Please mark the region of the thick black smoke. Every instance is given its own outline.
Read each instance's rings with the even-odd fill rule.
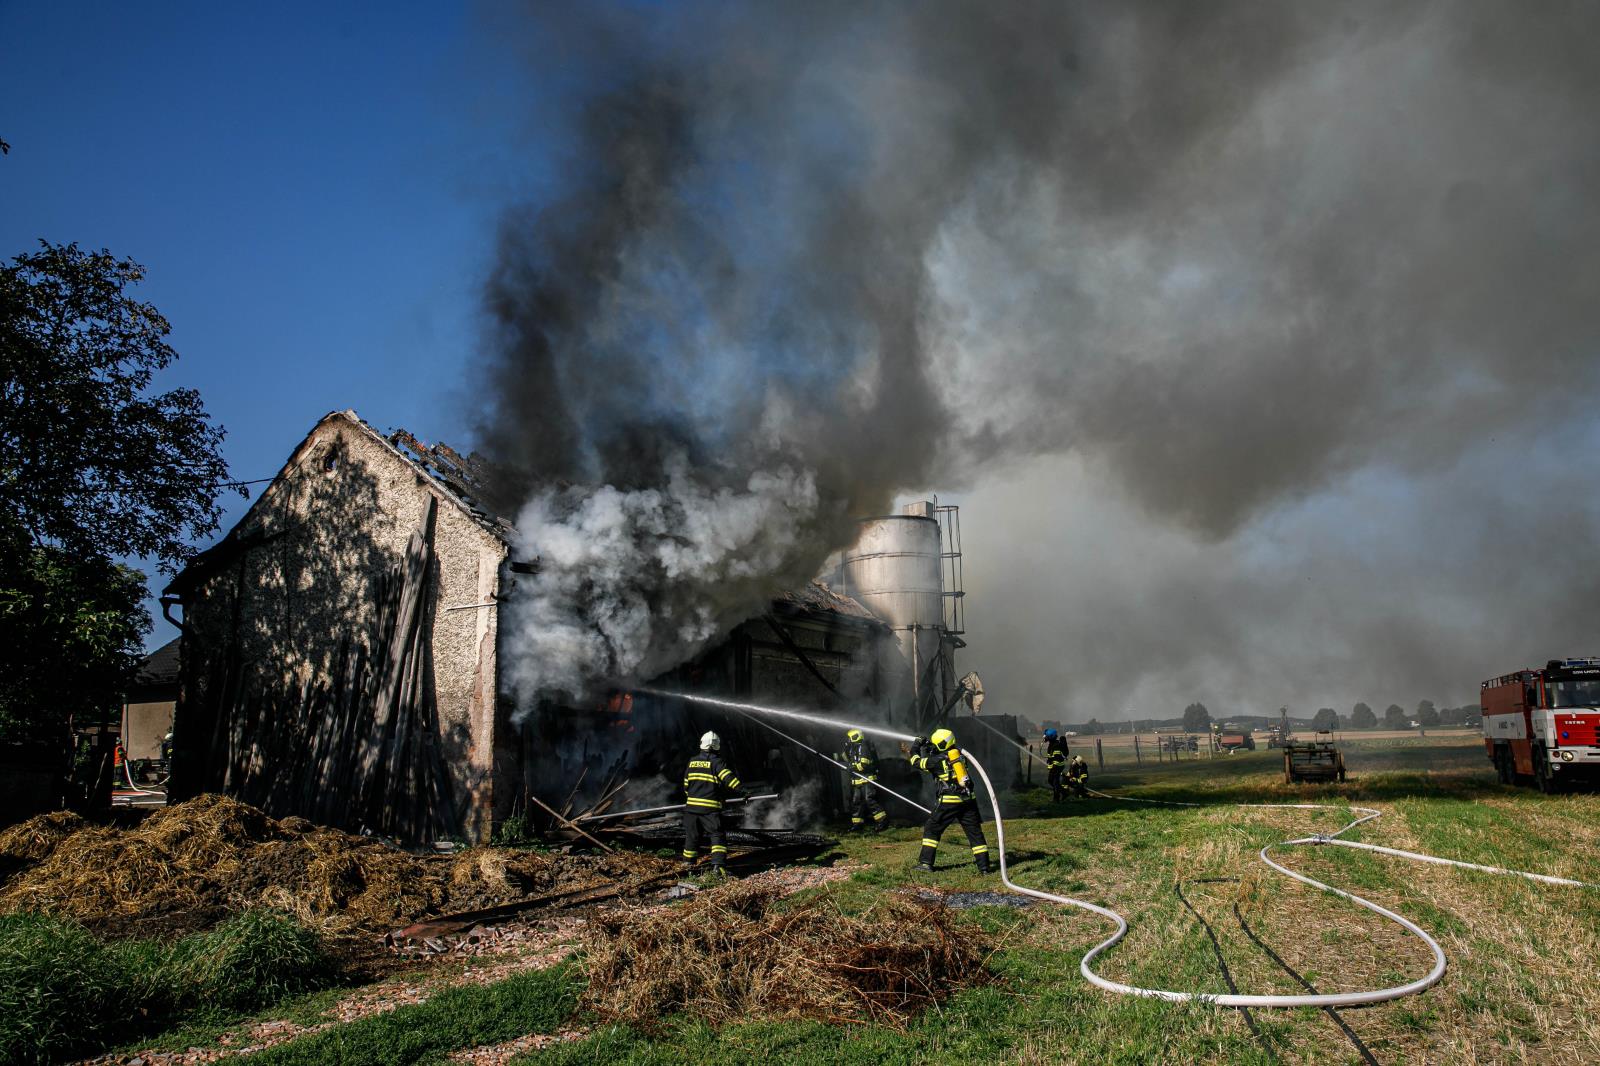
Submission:
[[[1249,540],[1272,515],[1307,504],[1364,472],[1410,484],[1450,471],[1486,437],[1592,425],[1600,268],[1597,215],[1600,8],[1586,4],[1049,3],[536,6],[493,23],[572,125],[543,134],[560,190],[506,216],[489,296],[497,336],[483,434],[521,511],[519,529],[546,569],[508,620],[527,646],[517,683],[526,693],[663,670],[759,606],[774,589],[804,581],[851,534],[853,516],[884,510],[898,491],[975,487],[1005,462],[1059,454],[1207,553]],[[1100,681],[1147,669],[1109,637],[1086,668]],[[1230,619],[1225,583],[1186,590]],[[1097,569],[1137,566],[1110,544]],[[1562,544],[1561,526],[1535,515],[1529,523]]]

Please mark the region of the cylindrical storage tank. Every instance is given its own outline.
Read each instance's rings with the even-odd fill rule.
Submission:
[[[914,701],[920,696],[920,682],[931,660],[940,653],[943,611],[940,525],[933,517],[905,514],[863,520],[857,544],[843,553],[841,572],[845,591],[894,630],[910,671],[909,690]]]

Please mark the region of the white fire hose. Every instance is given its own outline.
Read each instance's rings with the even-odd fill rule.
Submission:
[[[964,748],[963,753],[982,779],[994,810],[1001,878],[1005,885],[1018,893],[1073,906],[1110,918],[1118,926],[1114,933],[1085,954],[1079,970],[1088,982],[1111,992],[1176,1002],[1199,1001],[1227,1007],[1338,1007],[1374,1004],[1418,993],[1436,983],[1444,974],[1448,961],[1439,943],[1416,923],[1369,900],[1291,870],[1267,856],[1272,847],[1330,844],[1369,850],[1430,863],[1524,877],[1539,882],[1577,887],[1600,887],[1586,882],[1471,863],[1337,839],[1343,833],[1382,816],[1382,811],[1352,805],[1347,808],[1363,814],[1332,834],[1296,838],[1260,848],[1258,855],[1264,863],[1281,874],[1354,903],[1388,919],[1420,938],[1434,955],[1434,965],[1426,976],[1408,983],[1370,991],[1330,994],[1294,994],[1260,995],[1199,993],[1147,988],[1101,978],[1091,968],[1092,961],[1119,942],[1127,932],[1127,923],[1118,913],[1095,904],[1018,885],[1009,879],[1004,838],[1004,826],[993,785],[980,763]],[[1242,807],[1270,809],[1338,810],[1339,805],[1313,804],[1233,804]],[[1200,807],[1205,804],[1113,796],[1090,789],[1101,798],[1177,806]]]
[[[1351,805],[1313,804],[1231,804],[1256,809],[1351,810],[1362,815],[1331,834],[1302,837],[1264,846],[1257,854],[1266,865],[1286,876],[1349,901],[1390,920],[1421,939],[1433,953],[1434,965],[1424,977],[1407,983],[1370,991],[1329,994],[1288,994],[1258,995],[1201,993],[1148,988],[1110,980],[1095,973],[1091,963],[1125,937],[1129,925],[1118,912],[1090,902],[1018,885],[1009,876],[1004,825],[996,792],[984,768],[967,748],[962,754],[982,780],[993,811],[1002,884],[1016,893],[1089,911],[1115,923],[1116,931],[1085,954],[1078,968],[1088,982],[1109,992],[1175,1002],[1203,1002],[1226,1007],[1343,1007],[1374,1004],[1422,992],[1443,977],[1448,961],[1439,943],[1414,922],[1367,899],[1293,871],[1267,856],[1271,848],[1327,844],[1372,851],[1422,862],[1513,876],[1553,885],[1599,888],[1596,884],[1547,875],[1506,869],[1339,839],[1350,829],[1383,816],[1379,810]],[[673,693],[680,697],[718,705],[745,713],[774,714],[834,727],[850,727],[899,741],[915,741],[913,736],[860,723],[838,722],[824,717],[742,703]],[[1099,798],[1172,806],[1203,807],[1207,804],[1115,796],[1092,790]]]

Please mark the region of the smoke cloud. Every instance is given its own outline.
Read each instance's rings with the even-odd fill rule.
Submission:
[[[519,692],[581,692],[604,678],[647,677],[682,660],[851,539],[854,517],[883,511],[904,491],[967,491],[972,660],[996,697],[1065,714],[1175,713],[1201,687],[1219,701],[1354,700],[1381,682],[1399,697],[1556,653],[1594,635],[1586,610],[1596,506],[1571,483],[1567,465],[1594,443],[1600,249],[1597,215],[1600,8],[1578,2],[1526,8],[1485,3],[1102,3],[545,6],[492,16],[495,37],[524,59],[548,187],[505,216],[488,295],[494,337],[481,439],[500,466],[526,551],[544,564],[507,613]],[[1019,661],[1038,641],[997,639],[1008,632],[1055,634],[1042,658]],[[1041,493],[1065,492],[1064,514],[1028,506]],[[1066,661],[1069,678],[1046,677],[1037,664]],[[1531,630],[1490,621],[1539,615]],[[1036,554],[1046,568],[1004,569]]]

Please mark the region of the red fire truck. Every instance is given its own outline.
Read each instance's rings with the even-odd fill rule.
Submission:
[[[1543,791],[1551,793],[1570,781],[1600,779],[1600,657],[1550,660],[1543,669],[1527,669],[1485,681],[1481,687],[1481,708],[1486,750],[1503,784],[1530,781]]]

